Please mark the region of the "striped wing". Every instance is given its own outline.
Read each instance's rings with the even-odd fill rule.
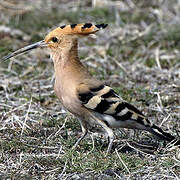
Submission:
[[[82,103],[82,105],[88,109],[92,110],[101,114],[105,114],[110,115],[116,119],[118,121],[134,120],[138,123],[142,124],[143,125],[150,125],[150,123],[148,119],[146,119],[142,112],[137,109],[137,108],[123,100],[122,98],[117,95],[113,89],[108,86],[104,85],[100,85],[92,88],[89,88],[78,92],[79,99]]]
[[[79,88],[78,93],[79,99],[84,107],[93,111],[101,114],[101,116],[100,116],[107,126],[129,128],[146,130],[157,136],[162,139],[169,141],[169,142],[176,139],[175,137],[168,133],[163,131],[162,129],[155,125],[151,123],[150,122],[137,108],[130,104],[125,101],[115,93],[115,91],[109,87],[104,85],[99,85],[95,84],[97,85],[93,85],[93,88],[88,88],[88,86],[83,84],[81,88]],[[178,145],[180,144],[179,140],[174,144]],[[87,83],[91,85],[93,84],[91,83]],[[108,118],[106,118],[107,116],[108,115]],[[110,115],[111,118],[109,118]]]

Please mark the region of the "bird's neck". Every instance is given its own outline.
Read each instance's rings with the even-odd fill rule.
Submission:
[[[52,52],[52,56],[54,64],[55,74],[56,82],[66,85],[65,84],[69,83],[68,84],[77,82],[80,79],[84,77],[88,77],[89,75],[89,74],[86,69],[80,61],[78,55],[78,45],[76,40],[72,45],[71,48],[66,48],[58,49],[60,50],[53,53]]]

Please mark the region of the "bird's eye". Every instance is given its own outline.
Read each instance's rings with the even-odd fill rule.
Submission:
[[[52,40],[52,42],[56,43],[57,41],[58,43],[58,39],[55,37],[53,37]]]

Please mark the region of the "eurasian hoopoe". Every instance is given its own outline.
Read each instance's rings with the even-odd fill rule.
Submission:
[[[80,61],[78,55],[78,38],[92,34],[107,27],[107,24],[92,25],[90,22],[85,24],[79,24],[65,25],[57,28],[52,31],[41,41],[25,47],[16,51],[9,55],[1,59],[5,60],[22,53],[39,47],[47,47],[50,51],[51,57],[54,63],[55,75],[55,82],[54,89],[56,94],[64,107],[78,118],[80,122],[82,130],[82,134],[74,146],[75,148],[79,143],[87,134],[87,129],[90,124],[99,124],[108,134],[109,143],[107,151],[110,152],[114,138],[114,136],[112,128],[122,128],[139,129],[148,131],[162,139],[169,141],[175,140],[175,137],[170,134],[165,132],[160,128],[152,123],[144,116],[142,112],[132,105],[123,100],[112,88],[104,84],[100,81],[92,77]]]

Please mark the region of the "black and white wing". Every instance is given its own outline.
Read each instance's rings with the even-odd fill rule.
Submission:
[[[151,124],[149,120],[145,118],[141,111],[140,112],[137,108],[130,104],[125,101],[119,96],[116,93],[111,87],[101,84],[101,85],[85,88],[80,88],[78,92],[78,95],[79,99],[84,107],[98,113],[104,115],[108,115],[115,119],[114,120],[116,125],[114,126],[125,127],[127,124],[127,128],[131,128],[131,125],[128,124],[130,123],[132,124],[132,128],[137,128],[133,126],[137,123],[144,126],[150,126]],[[108,122],[106,122],[110,124],[112,123]],[[122,124],[124,121],[124,125]]]
[[[77,91],[79,100],[80,100],[82,104],[85,108],[90,110],[95,113],[98,117],[99,118],[105,122],[107,126],[114,128],[118,128],[120,127],[125,128],[136,129],[140,129],[148,131],[162,139],[169,141],[171,141],[175,139],[175,137],[168,133],[163,131],[163,130],[154,124],[153,124],[144,116],[142,112],[132,105],[123,100],[112,88],[103,84],[94,85],[89,86],[86,84],[81,84],[80,88]]]

